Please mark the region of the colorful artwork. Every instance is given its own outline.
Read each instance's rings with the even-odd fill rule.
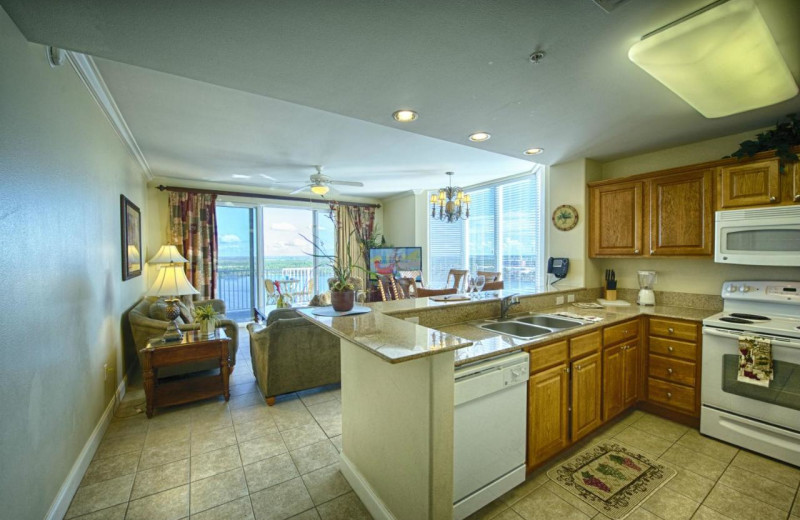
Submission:
[[[370,270],[379,274],[388,275],[396,275],[398,271],[422,271],[422,251],[421,247],[393,247],[391,248],[374,248],[370,249]]]

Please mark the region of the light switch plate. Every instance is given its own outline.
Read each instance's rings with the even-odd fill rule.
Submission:
[[[570,303],[574,302],[575,300],[575,296],[574,294],[571,294],[567,295],[567,302]]]
[[[556,305],[560,305],[564,304],[564,296],[556,296]]]

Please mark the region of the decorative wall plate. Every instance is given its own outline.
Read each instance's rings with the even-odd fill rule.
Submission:
[[[553,225],[559,230],[564,231],[568,231],[574,228],[578,222],[578,212],[572,205],[559,205],[553,213],[552,218]]]

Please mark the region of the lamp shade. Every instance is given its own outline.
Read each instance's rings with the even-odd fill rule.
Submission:
[[[191,284],[187,279],[182,265],[178,264],[164,265],[158,272],[158,276],[154,284],[146,294],[148,296],[165,296],[169,297],[196,294],[200,293]]]
[[[717,118],[759,108],[790,99],[798,94],[798,87],[766,23],[752,0],[731,0],[689,16],[647,36],[632,46],[629,52],[630,59],[707,118]]]
[[[175,245],[162,245],[155,255],[155,256],[150,259],[149,264],[155,264],[184,263],[188,263],[188,260],[179,253]]]

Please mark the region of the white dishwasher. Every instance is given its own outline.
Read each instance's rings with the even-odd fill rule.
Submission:
[[[461,520],[523,482],[525,477],[527,398],[527,383],[529,375],[529,354],[518,352],[458,368],[455,372],[454,461],[454,520]]]

